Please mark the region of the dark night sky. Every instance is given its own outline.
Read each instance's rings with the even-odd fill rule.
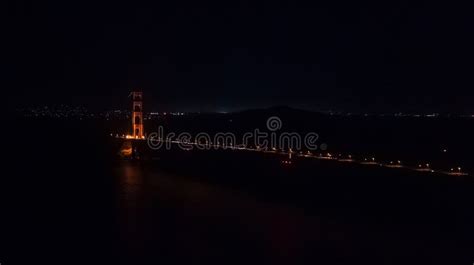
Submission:
[[[210,111],[229,110],[285,104],[317,110],[335,109],[349,111],[427,111],[474,112],[474,97],[472,76],[474,19],[468,7],[450,6],[451,3],[383,1],[311,1],[312,5],[290,1],[274,0],[265,2],[209,1],[173,1],[146,3],[135,1],[120,2],[51,1],[7,2],[3,34],[2,87],[11,91],[8,96],[13,104],[73,103],[95,108],[112,108],[125,106],[127,92],[138,86],[145,91],[149,110],[191,110]]]

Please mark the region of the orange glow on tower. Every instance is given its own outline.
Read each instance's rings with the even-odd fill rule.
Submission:
[[[133,133],[132,131],[133,138],[138,138],[140,139],[144,137],[143,115],[142,108],[143,108],[142,99],[142,92],[137,92],[135,91],[131,93],[133,101],[132,110],[132,123]]]

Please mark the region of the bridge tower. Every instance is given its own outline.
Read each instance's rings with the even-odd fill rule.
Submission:
[[[136,91],[135,91],[131,93],[133,102],[132,109],[132,123],[133,133],[132,131],[133,138],[144,138],[143,114],[143,109],[142,92]]]

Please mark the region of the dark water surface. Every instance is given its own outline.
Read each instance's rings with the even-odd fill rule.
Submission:
[[[4,143],[8,154],[1,176],[0,263],[8,264],[259,264],[472,264],[474,255],[474,196],[472,179],[440,176],[349,166],[344,167],[324,161],[316,162],[298,161],[294,168],[281,168],[278,158],[228,153],[170,152],[156,154],[159,159],[150,161],[121,161],[114,158],[115,153],[104,129],[94,124],[81,123],[47,124],[43,122],[23,121],[16,124],[21,129],[18,138]]]

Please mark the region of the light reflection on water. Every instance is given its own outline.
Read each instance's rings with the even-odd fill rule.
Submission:
[[[119,180],[120,194],[124,204],[125,204],[129,207],[136,207],[139,199],[139,195],[143,192],[141,190],[143,187],[143,173],[142,168],[135,164],[130,161],[124,161],[118,171],[120,177]]]
[[[120,237],[121,240],[126,252],[133,256],[138,256],[141,248],[143,247],[141,243],[143,242],[140,222],[139,219],[142,215],[139,210],[143,194],[143,172],[141,168],[130,161],[124,161],[116,170],[118,182],[118,204],[119,214],[118,218]]]

